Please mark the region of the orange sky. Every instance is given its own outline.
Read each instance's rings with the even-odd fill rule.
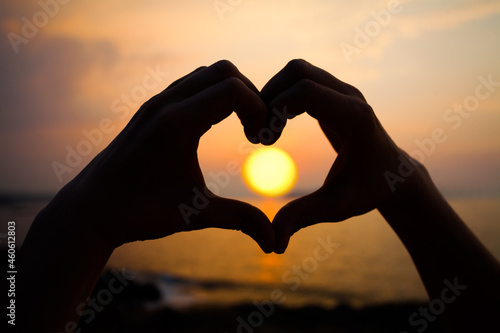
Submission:
[[[72,1],[43,9],[35,0],[29,4],[8,0],[0,4],[0,67],[2,71],[0,95],[0,191],[33,191],[54,192],[70,179],[117,134],[140,104],[176,79],[202,65],[208,65],[220,59],[229,59],[260,88],[291,59],[301,57],[360,89],[396,142],[409,152],[422,150],[416,142],[428,141],[434,128],[441,128],[447,137],[424,161],[438,184],[445,191],[500,192],[500,86],[493,86],[492,91],[464,116],[448,109],[472,99],[480,82],[478,76],[500,83],[500,3],[496,1],[404,1],[390,13],[387,1],[254,1],[200,0],[170,1],[150,0]],[[309,191],[320,185],[335,156],[314,120],[304,115],[290,122],[277,145],[289,152],[299,167],[298,191]],[[202,168],[206,174],[224,169],[228,161],[235,160],[241,164],[253,146],[245,140],[239,120],[233,115],[202,138],[199,154]],[[60,182],[50,165],[55,161],[64,162],[66,147],[75,148],[85,137],[82,131],[96,129],[104,118],[113,127],[72,172],[64,174]],[[250,194],[237,175],[221,194],[242,196]],[[24,36],[26,21],[38,24],[37,32],[18,45],[11,42],[13,34]],[[156,70],[164,73],[144,87],[144,77]],[[129,106],[123,99],[123,95],[136,95]],[[127,111],[122,120],[122,112],[114,112],[118,106]],[[49,11],[47,22],[43,22],[43,11]],[[358,31],[371,34],[363,39]],[[57,0],[44,0],[53,5]]]

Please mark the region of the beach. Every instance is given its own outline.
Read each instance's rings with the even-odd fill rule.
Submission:
[[[403,303],[372,306],[355,309],[346,305],[340,305],[329,309],[319,306],[291,307],[276,304],[270,301],[253,302],[245,304],[198,306],[178,310],[168,306],[157,306],[161,301],[161,292],[151,284],[131,283],[123,293],[117,296],[101,311],[95,311],[88,307],[81,320],[80,325],[81,332],[179,332],[233,332],[244,333],[260,332],[264,333],[297,332],[350,332],[354,333],[383,332],[415,332],[423,327],[421,323],[411,326],[409,318],[427,305],[423,303]],[[113,274],[108,271],[104,274],[91,298],[98,298],[100,288],[104,288]],[[444,332],[438,321],[425,323],[425,332]]]

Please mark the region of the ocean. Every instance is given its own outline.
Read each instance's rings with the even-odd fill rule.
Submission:
[[[292,237],[287,251],[281,255],[263,253],[252,239],[238,231],[211,229],[176,234],[160,240],[131,243],[116,249],[108,263],[110,269],[126,269],[137,273],[138,278],[157,284],[162,292],[164,303],[170,307],[179,308],[203,305],[222,305],[247,304],[269,300],[277,289],[287,307],[302,307],[313,306],[334,308],[342,304],[356,308],[381,305],[387,303],[426,302],[427,296],[423,285],[408,253],[396,235],[376,210],[368,214],[338,223],[323,223],[301,230]],[[457,199],[449,201],[473,231],[496,257],[500,259],[500,197],[494,198]],[[271,217],[288,201],[276,199],[253,200],[248,200]]]
[[[165,306],[176,309],[183,309],[201,306],[231,306],[269,300],[278,295],[284,306],[292,308],[302,308],[310,306],[329,308],[345,305],[355,308],[380,305],[390,303],[427,302],[426,292],[408,253],[395,234],[378,212],[374,212],[339,223],[323,223],[302,230],[293,236],[285,254],[264,254],[252,239],[238,231],[211,229],[180,233],[158,240],[130,243],[115,250],[107,265],[110,270],[126,270],[139,283],[156,285],[161,292],[161,302],[156,302],[154,306]],[[496,257],[500,259],[500,197],[487,198],[462,198],[450,200],[451,204],[479,238]],[[45,200],[4,204],[0,206],[0,220],[6,222],[14,219],[17,223],[18,241],[22,241],[34,216],[46,204]],[[250,199],[250,203],[260,208],[270,217],[288,201],[280,199]]]

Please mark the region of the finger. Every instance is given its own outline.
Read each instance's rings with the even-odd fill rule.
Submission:
[[[327,217],[330,209],[329,204],[329,200],[318,191],[292,201],[280,209],[274,218],[272,223],[276,237],[276,240],[274,252],[279,253],[283,253],[286,249],[288,245],[290,237],[299,230],[308,226],[321,222],[328,221]]]
[[[240,230],[255,240],[265,253],[271,253],[274,249],[275,239],[274,230],[269,220],[265,214],[257,208],[247,203],[235,200],[215,197],[209,203],[205,209],[200,212],[200,221],[204,225],[200,228],[213,227],[232,230]]]
[[[265,85],[261,91],[261,95],[264,101],[268,103],[278,95],[293,85],[298,81],[302,79],[307,79],[337,91],[342,94],[362,97],[362,95],[358,89],[338,79],[324,70],[313,65],[302,59],[296,59],[291,61]]]
[[[258,95],[259,91],[248,78],[247,78],[230,62],[226,60],[222,60],[210,66],[195,72],[190,75],[173,87],[169,91],[165,91],[165,96],[179,100],[187,98],[219,82],[231,77],[239,78],[251,91]]]
[[[246,84],[248,88],[252,90],[255,94],[259,95],[257,88],[244,75],[243,76],[233,64],[226,60],[222,60],[208,67],[201,67],[174,82],[164,90],[147,101],[135,114],[130,123],[134,123],[141,118],[147,118],[157,113],[162,107],[168,103],[177,102],[181,101],[194,95],[208,87],[230,77],[236,77]]]
[[[192,72],[178,79],[169,85],[164,91],[165,91],[172,88],[176,86],[181,82],[204,69],[208,67],[204,66],[201,66]]]
[[[161,96],[165,96],[168,90],[176,86],[187,78],[204,69],[207,66],[203,66],[198,68],[192,72],[178,79],[172,83],[165,89],[160,93],[156,95],[142,105],[140,109],[135,113],[133,117],[128,124],[133,124],[142,116],[148,112],[145,110],[149,109],[152,110],[147,113],[155,113],[161,104],[165,102],[165,100],[161,101]]]
[[[294,233],[303,228],[322,222],[340,222],[352,217],[362,215],[369,212],[377,207],[378,203],[378,199],[371,199],[376,195],[368,190],[359,191],[359,187],[355,185],[353,179],[343,177],[339,172],[344,164],[346,159],[351,159],[350,157],[343,159],[339,154],[341,160],[335,162],[335,166],[331,170],[327,177],[324,186],[315,192],[295,200],[283,207],[276,215],[272,223],[275,231],[276,238],[275,253],[283,253],[288,245],[289,239]]]
[[[318,121],[320,127],[324,133],[335,151],[338,152],[340,151],[342,141],[340,137],[330,130],[324,125],[320,122]]]
[[[346,95],[358,97],[364,99],[361,93],[354,87],[346,83],[341,81],[327,72],[319,68],[312,65],[304,60],[299,59],[291,61],[265,85],[261,92],[261,96],[266,104],[270,104],[276,97],[303,79],[312,81]],[[273,134],[268,140],[261,142],[264,144],[272,144],[277,141],[283,130],[275,130],[272,123],[286,124],[286,119],[291,119],[296,115],[290,114],[286,108],[278,108],[275,106],[269,108],[269,110],[266,124],[266,128],[271,129]]]
[[[317,83],[308,79],[301,79],[270,102],[270,107],[287,111],[287,117],[298,115],[306,112],[320,122],[322,126],[332,132],[339,138],[346,139],[352,135],[353,128],[362,124],[357,123],[365,119],[370,121],[370,114],[366,115],[366,110],[354,107],[362,104],[358,99],[342,94],[337,91]],[[366,103],[364,106],[369,107]]]
[[[280,110],[275,107],[268,107],[266,118],[265,126],[259,132],[259,136],[258,141],[265,145],[272,145],[278,140],[282,133],[286,125],[288,119],[292,119],[293,116],[289,117],[285,106],[284,110]]]
[[[267,109],[261,98],[243,82],[239,78],[231,77],[217,83],[209,87],[195,95],[179,103],[180,110],[183,114],[186,120],[194,123],[199,136],[203,135],[212,125],[216,124],[230,115],[234,110],[238,116],[244,128],[247,138],[254,143],[258,143],[258,132],[262,127],[265,121],[266,113]]]

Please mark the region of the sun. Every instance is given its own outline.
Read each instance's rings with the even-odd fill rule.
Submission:
[[[295,163],[291,156],[283,150],[275,147],[262,147],[252,152],[246,159],[243,165],[242,171],[243,179],[250,189],[259,194],[270,197],[275,197],[283,195],[289,192],[295,184],[297,177],[297,168]]]

